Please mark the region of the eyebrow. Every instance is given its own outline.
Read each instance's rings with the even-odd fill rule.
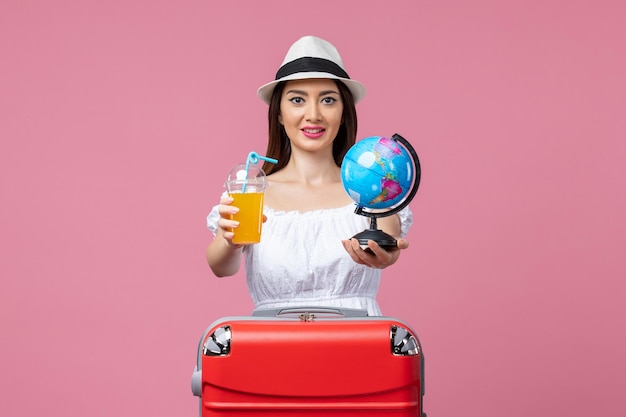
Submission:
[[[306,91],[302,90],[290,90],[285,93],[287,94],[297,94],[307,96],[309,95]],[[333,94],[339,95],[339,92],[335,90],[324,90],[326,91],[321,91],[319,95],[322,96]]]

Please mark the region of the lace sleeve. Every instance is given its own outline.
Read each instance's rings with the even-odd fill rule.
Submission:
[[[413,214],[409,206],[408,206],[397,213],[399,217],[401,224],[401,235],[400,237],[404,238],[413,224]]]
[[[213,234],[215,237],[217,234],[218,227],[218,223],[220,216],[218,210],[218,205],[215,205],[210,212],[207,217],[207,226],[208,228]]]
[[[217,235],[218,227],[218,222],[220,218],[220,216],[218,210],[218,205],[215,205],[210,212],[207,217],[207,227],[213,234],[215,236]],[[226,195],[228,195],[226,191],[224,191],[221,196],[222,197]]]

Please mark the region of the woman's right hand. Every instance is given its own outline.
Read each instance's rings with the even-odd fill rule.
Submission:
[[[238,228],[239,222],[231,219],[232,215],[236,214],[240,209],[232,205],[234,199],[226,194],[221,197],[217,210],[220,217],[217,223],[217,231],[215,239],[209,244],[206,250],[206,258],[210,267],[214,274],[218,277],[233,276],[240,268],[241,251],[242,245],[234,243],[232,241],[234,234],[232,230]]]
[[[232,219],[232,216],[239,212],[239,208],[232,205],[234,198],[226,194],[221,197],[218,207],[218,213],[220,214],[220,218],[218,221],[218,234],[221,234],[230,247],[237,248],[244,246],[241,244],[237,244],[232,242],[235,233],[232,231],[239,226],[239,222]],[[267,221],[267,217],[263,215],[263,222]]]
[[[223,195],[218,206],[218,213],[220,214],[220,218],[218,221],[218,234],[221,234],[228,244],[234,248],[242,247],[242,245],[233,243],[232,240],[234,236],[233,230],[239,226],[239,222],[232,219],[232,216],[239,212],[239,208],[232,205],[234,199],[228,195]]]

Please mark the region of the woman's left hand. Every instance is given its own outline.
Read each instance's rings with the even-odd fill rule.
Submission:
[[[386,250],[380,247],[375,241],[369,240],[367,246],[368,250],[362,249],[357,239],[353,238],[349,240],[343,240],[342,243],[345,249],[351,257],[356,263],[368,266],[374,268],[382,269],[392,265],[398,260],[401,250],[408,248],[409,244],[405,239],[397,238],[397,247]]]

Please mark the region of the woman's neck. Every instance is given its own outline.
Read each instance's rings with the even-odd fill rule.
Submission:
[[[310,185],[317,185],[330,183],[334,183],[341,180],[340,168],[335,163],[333,159],[326,157],[321,158],[314,155],[299,156],[294,158],[293,154],[286,166],[278,172],[271,175],[283,181],[294,182]]]

